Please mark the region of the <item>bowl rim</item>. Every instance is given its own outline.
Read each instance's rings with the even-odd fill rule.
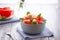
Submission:
[[[30,25],[43,25],[41,24],[26,24],[22,22],[21,23],[21,24]],[[45,24],[47,23],[42,23]]]

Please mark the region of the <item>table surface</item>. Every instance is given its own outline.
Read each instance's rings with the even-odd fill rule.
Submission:
[[[16,23],[11,23],[0,25],[0,40],[9,40],[11,38],[6,35],[4,36],[5,33],[10,34],[12,35],[10,36],[12,36],[14,40],[21,40],[22,39],[21,35],[18,35],[20,34],[16,32],[16,28],[19,27],[20,27],[21,30],[20,23],[21,22],[14,22]],[[48,40],[48,38],[37,38],[39,39],[34,39],[37,40]],[[54,40],[54,39],[55,38],[51,39]]]
[[[55,36],[54,38],[60,38],[59,36],[60,34],[59,33],[60,33],[60,27],[59,26],[60,26],[60,13],[55,12],[57,11],[57,5],[38,5],[36,4],[36,5],[32,5],[33,8],[38,7],[38,9],[37,10],[39,10],[39,12],[42,11],[44,17],[46,17],[47,21],[46,27],[51,30],[54,34]],[[4,35],[3,34],[8,33],[8,34],[11,34],[12,36],[15,40],[21,40],[22,37],[16,31],[15,29],[16,29],[16,27],[19,27],[20,26],[20,22],[16,22],[16,23],[8,23],[8,24],[0,25],[0,40],[3,39],[4,40],[6,39],[7,40],[10,39],[7,36],[5,36],[5,39],[3,39],[3,37]],[[22,16],[23,14],[20,14],[21,12],[17,15],[16,13],[15,16],[17,16],[17,17]],[[46,39],[45,38],[41,38],[41,40],[46,40],[47,38]],[[54,40],[54,39],[51,39],[51,40]],[[38,40],[40,40],[39,38]],[[34,39],[37,40],[37,39]],[[55,39],[58,40],[58,39]],[[18,15],[20,15],[18,16]],[[34,6],[35,6],[35,7]],[[16,9],[16,8],[15,8]],[[57,30],[58,30],[58,31]],[[58,35],[57,35],[58,34]],[[60,39],[59,39],[60,40]]]

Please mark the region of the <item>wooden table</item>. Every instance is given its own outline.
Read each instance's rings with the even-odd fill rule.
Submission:
[[[11,23],[0,25],[0,40],[8,40],[12,39],[8,36],[4,34],[11,34],[11,36],[12,36],[14,40],[21,40],[22,39],[21,35],[20,35],[16,32],[16,28],[20,26],[20,22],[13,22],[15,23]],[[49,38],[40,38],[42,39],[39,38],[37,39],[33,39],[36,40],[47,40]],[[53,40],[55,39],[50,39]],[[20,27],[20,29],[21,29],[21,28]]]

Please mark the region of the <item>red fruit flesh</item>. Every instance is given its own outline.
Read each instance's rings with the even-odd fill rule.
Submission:
[[[40,18],[36,18],[36,20],[41,21],[43,20],[43,17],[38,17]]]
[[[27,20],[30,18],[26,17],[23,19]]]
[[[26,24],[30,24],[30,22],[25,21],[24,23]]]
[[[11,9],[8,7],[7,7],[3,7],[5,8],[0,8],[0,15],[2,16],[6,16],[4,17],[8,18],[13,15],[12,14],[13,10],[9,10]]]
[[[31,21],[29,20],[24,20],[23,23],[27,24],[31,24]]]
[[[11,10],[6,10],[8,11],[3,11],[1,14],[1,16],[5,16],[7,18],[11,16],[12,12]]]

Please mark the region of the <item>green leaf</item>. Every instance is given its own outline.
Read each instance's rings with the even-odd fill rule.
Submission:
[[[26,0],[21,0],[23,2]]]
[[[1,21],[7,20],[6,19],[6,17],[4,15],[0,20]]]
[[[31,24],[37,24],[34,20]]]
[[[41,13],[37,15],[37,18],[41,16]]]
[[[23,3],[21,1],[20,6],[22,9],[23,7]]]
[[[20,18],[20,20],[24,20],[24,18]]]
[[[26,15],[30,14],[29,10]]]

